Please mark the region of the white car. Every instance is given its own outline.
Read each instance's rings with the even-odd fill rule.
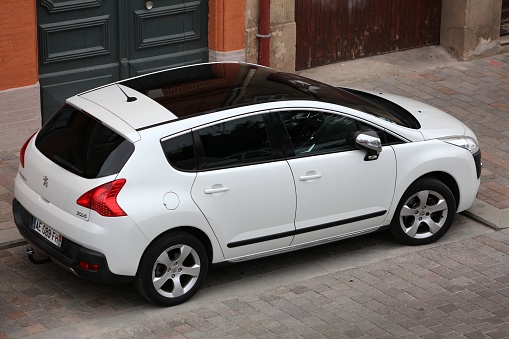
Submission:
[[[290,251],[388,228],[397,240],[412,245],[431,243],[444,235],[451,226],[455,213],[470,208],[480,185],[481,155],[475,135],[467,126],[449,115],[426,104],[393,95],[333,87],[316,81],[251,64],[237,63],[206,63],[162,71],[103,86],[71,97],[21,149],[19,172],[15,180],[14,218],[20,232],[34,248],[77,275],[98,282],[134,282],[139,292],[153,303],[176,306],[195,294],[204,280],[209,266],[220,262],[236,262]]]

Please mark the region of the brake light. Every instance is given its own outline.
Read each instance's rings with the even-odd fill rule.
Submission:
[[[82,195],[77,201],[79,205],[93,210],[105,217],[111,217],[126,216],[126,214],[118,204],[116,199],[120,191],[127,181],[124,179],[120,179],[106,183],[91,190]]]
[[[31,139],[34,137],[35,133],[27,139],[23,145],[20,151],[20,162],[22,167],[24,168],[25,156],[26,150]]]

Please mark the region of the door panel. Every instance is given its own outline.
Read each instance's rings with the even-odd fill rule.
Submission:
[[[286,151],[294,178],[297,198],[296,227],[296,236],[292,245],[362,230],[369,227],[381,225],[391,204],[394,191],[396,175],[396,164],[394,151],[391,146],[386,146],[375,160],[365,161],[366,152],[356,149],[354,139],[357,131],[369,131],[377,133],[382,143],[387,143],[387,138],[384,132],[375,127],[342,114],[309,109],[307,110],[291,110],[278,112],[292,148]]]
[[[187,0],[159,0],[153,2],[154,6],[150,9],[145,8],[145,2],[128,1],[128,12],[133,14],[127,17],[128,37],[128,46],[127,50],[129,67],[128,71],[129,77],[163,69],[173,66],[178,66],[193,63],[204,62],[208,60],[207,36],[207,7],[206,0],[191,1]]]
[[[208,60],[207,37],[207,22],[208,4],[206,0],[195,1],[183,0],[156,0],[152,9],[146,9],[146,1],[95,0],[75,1],[41,0],[37,7],[39,56],[39,77],[41,86],[42,116],[44,122],[63,104],[66,98],[91,88],[152,71],[190,63],[204,62]]]
[[[396,177],[396,164],[394,150],[389,146],[385,146],[378,159],[370,161],[364,161],[365,151],[356,150],[294,159],[288,161],[293,172],[297,195],[297,210],[295,223],[297,235],[291,245],[358,231],[369,227],[381,225],[384,221],[392,202]],[[320,177],[310,180],[301,180],[301,177],[310,174],[320,175]],[[310,232],[313,227],[324,228]],[[356,221],[343,224],[344,221]]]
[[[295,229],[294,222],[296,204],[294,184],[290,168],[269,135],[272,118],[270,114],[259,113],[222,121],[193,131],[199,171],[192,189],[192,197],[205,216],[216,235],[227,259],[287,247],[293,238]]]
[[[82,2],[70,1],[43,0],[37,8],[38,23],[39,67],[43,119],[43,123],[64,103],[66,98],[87,89],[89,85],[98,86],[113,80],[118,80],[118,62],[119,56],[116,44],[119,38],[117,9],[115,1],[86,1]]]
[[[271,163],[255,165],[198,173],[197,177],[192,189],[192,197],[204,214],[219,240],[226,259],[252,254],[288,246],[293,238],[294,231],[295,203],[295,189],[290,168],[285,160]],[[254,241],[257,239],[261,241],[250,244],[233,247],[231,244]],[[276,238],[272,240],[265,238],[272,236]]]

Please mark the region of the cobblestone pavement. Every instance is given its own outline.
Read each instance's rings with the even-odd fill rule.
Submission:
[[[53,264],[33,265],[27,261],[23,247],[0,250],[0,338],[18,337],[53,338],[85,337],[102,338],[317,338],[509,338],[509,230],[495,231],[459,215],[449,234],[436,244],[422,247],[410,247],[397,244],[385,233],[374,234],[297,252],[216,269],[210,272],[205,287],[190,301],[177,307],[161,308],[148,304],[139,297],[131,284],[117,286],[99,285],[78,279]]]
[[[0,150],[0,248],[13,244],[20,243],[21,238],[14,224],[12,213],[12,201],[14,197],[14,178],[17,172],[19,160],[18,150]]]

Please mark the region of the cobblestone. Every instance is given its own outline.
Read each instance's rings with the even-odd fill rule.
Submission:
[[[484,337],[501,338],[508,337],[509,321],[509,247],[509,230],[491,232],[431,248],[417,248],[407,255],[390,258],[369,264],[328,273],[254,294],[247,293],[240,298],[226,298],[203,307],[181,311],[176,307],[169,309],[170,318],[164,315],[165,311],[146,304],[136,293],[132,285],[106,286],[86,282],[71,275],[52,264],[42,266],[28,265],[21,247],[0,250],[1,289],[0,294],[0,338],[37,337],[67,337],[74,326],[90,324],[97,320],[136,310],[159,314],[136,324],[110,330],[99,327],[91,329],[91,337],[202,338],[299,338],[334,338],[338,337],[353,338],[453,338],[457,337],[478,338]],[[310,250],[309,256],[319,258],[334,255],[339,260],[350,253],[330,254],[335,245]],[[223,268],[211,272],[211,275],[226,273],[234,275],[240,271]],[[377,235],[379,246],[383,246],[390,238]],[[366,236],[363,245],[374,242]],[[37,279],[26,279],[33,274]]]

